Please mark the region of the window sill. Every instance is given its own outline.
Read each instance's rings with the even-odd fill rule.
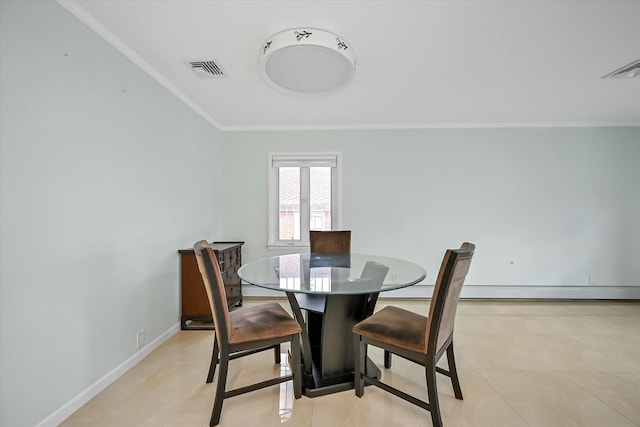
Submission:
[[[269,244],[267,245],[267,249],[272,250],[277,250],[298,249],[307,249],[307,251],[310,247],[309,243],[298,243],[296,244]]]

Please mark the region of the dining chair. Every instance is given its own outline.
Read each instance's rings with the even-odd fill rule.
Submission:
[[[343,230],[341,231],[310,231],[309,237],[310,243],[310,252],[313,253],[329,254],[342,253],[350,253],[351,241],[351,230]]]
[[[455,362],[453,343],[454,322],[459,296],[475,250],[475,245],[466,242],[458,249],[448,249],[442,262],[430,305],[428,317],[393,306],[387,306],[354,326],[354,350],[355,392],[358,397],[363,397],[365,384],[372,384],[430,412],[434,427],[442,427],[436,382],[436,372],[446,375],[451,379],[454,394],[457,399],[463,399]],[[368,344],[374,346],[418,364],[425,368],[428,402],[421,400],[366,374],[365,370],[367,349]],[[448,362],[448,371],[435,365],[446,351]],[[388,360],[385,355],[385,368]]]
[[[215,374],[216,366],[219,365],[217,385],[210,423],[211,427],[218,425],[224,399],[288,381],[293,380],[294,395],[297,400],[302,394],[300,343],[301,326],[277,303],[265,303],[252,307],[229,311],[224,287],[216,254],[206,240],[194,243],[194,250],[213,316],[215,329],[213,349],[210,367],[206,382],[211,383]],[[274,348],[276,363],[280,363],[280,344],[290,342],[291,353],[290,358],[291,374],[285,375],[231,390],[226,390],[226,385],[229,361]]]

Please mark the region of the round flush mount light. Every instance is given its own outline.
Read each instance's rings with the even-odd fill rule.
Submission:
[[[355,55],[350,45],[341,37],[335,34],[324,30],[309,28],[296,28],[278,33],[267,40],[264,44],[261,51],[261,62],[262,74],[266,81],[285,92],[299,94],[314,94],[334,91],[346,85],[353,77],[355,69]]]

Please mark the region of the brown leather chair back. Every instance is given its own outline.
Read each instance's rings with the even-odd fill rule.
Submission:
[[[313,253],[329,254],[336,253],[350,253],[351,235],[350,229],[345,231],[310,231],[310,252]]]
[[[194,250],[198,266],[202,276],[210,306],[214,322],[216,333],[215,335],[219,346],[222,347],[223,341],[228,344],[230,327],[229,310],[227,304],[226,293],[221,275],[217,257],[215,252],[205,240],[197,242],[194,246]]]
[[[427,351],[438,352],[453,334],[456,311],[462,286],[468,272],[475,249],[475,244],[464,242],[459,249],[450,249],[446,251],[434,290],[429,313],[426,334]]]

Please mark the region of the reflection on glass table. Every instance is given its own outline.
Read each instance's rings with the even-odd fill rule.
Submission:
[[[241,279],[248,283],[264,288],[285,292],[291,305],[294,316],[303,328],[302,337],[303,381],[305,395],[313,397],[353,388],[353,360],[352,327],[373,312],[379,293],[413,285],[423,280],[427,274],[423,268],[409,261],[383,256],[352,253],[348,254],[322,254],[306,253],[285,255],[262,259],[243,265],[238,272]],[[373,376],[378,368],[370,364]]]
[[[240,268],[239,275],[243,280],[254,285],[272,290],[287,291],[314,294],[356,294],[387,291],[413,285],[423,280],[425,276],[425,272],[423,268],[411,262],[395,258],[374,255],[358,254],[305,254],[284,255],[263,259],[246,264]],[[388,271],[381,284],[376,282],[375,277],[369,276],[370,270],[364,271],[368,263],[368,269],[373,269],[375,264],[388,267]]]

